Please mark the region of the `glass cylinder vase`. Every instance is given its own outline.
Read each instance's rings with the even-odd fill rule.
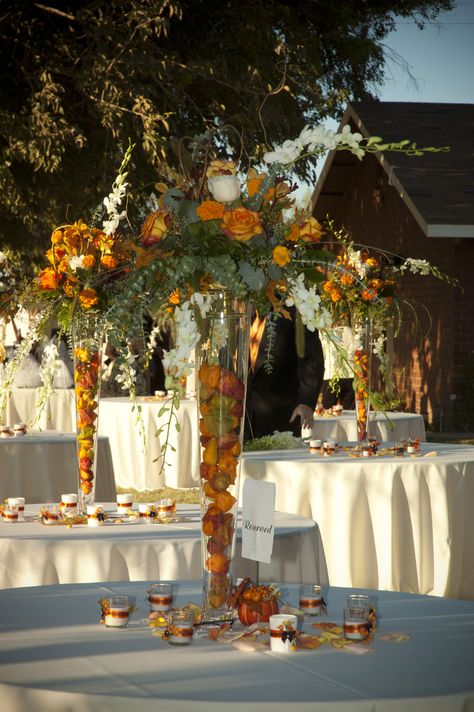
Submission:
[[[78,512],[84,514],[88,505],[94,504],[96,479],[98,423],[101,374],[101,364],[103,337],[96,315],[87,313],[79,313],[73,323],[72,333],[74,365],[74,378],[76,421],[76,442],[78,485]]]
[[[355,409],[357,425],[357,439],[359,443],[367,440],[369,435],[369,426],[371,375],[372,345],[372,333],[371,322],[368,318],[362,320],[353,322],[353,333],[355,341],[354,358],[354,379]]]
[[[212,306],[205,319],[198,320],[201,337],[196,353],[197,361],[197,377],[196,381],[199,413],[201,508],[201,542],[203,577],[203,605],[207,619],[230,614],[229,598],[231,594],[239,493],[239,480],[243,433],[248,361],[250,310],[246,305],[230,299],[226,292],[217,292],[211,294]]]

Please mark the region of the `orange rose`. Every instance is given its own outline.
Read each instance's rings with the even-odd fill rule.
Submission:
[[[286,239],[291,242],[297,242],[300,237],[300,231],[299,227],[297,223],[295,223],[291,225],[290,232],[286,235]]]
[[[291,261],[290,251],[284,246],[276,246],[273,250],[272,258],[273,262],[281,267],[283,267]]]
[[[101,264],[107,269],[113,269],[117,267],[119,263],[117,258],[109,254],[106,254],[102,256],[101,260]]]
[[[309,243],[314,242],[319,242],[323,234],[322,227],[318,221],[314,217],[310,217],[299,225],[300,238],[305,242]]]
[[[46,268],[39,274],[38,278],[41,289],[46,290],[56,290],[60,283],[61,277],[51,268]]]
[[[79,299],[82,306],[86,309],[88,309],[98,303],[98,298],[96,292],[91,288],[87,288],[80,291],[79,294]]]
[[[176,289],[169,295],[168,300],[168,302],[173,305],[179,305],[180,303],[180,294],[178,289]]]
[[[171,217],[167,210],[161,208],[155,212],[150,214],[146,219],[142,227],[140,239],[141,243],[146,247],[159,242],[163,239],[171,224]]]
[[[71,298],[75,295],[75,290],[76,288],[73,282],[69,280],[68,280],[64,283],[63,288],[63,290],[66,295],[67,296]]]
[[[196,212],[199,218],[203,221],[218,219],[220,219],[223,217],[225,210],[224,206],[220,203],[216,201],[212,200],[205,200],[197,207]]]
[[[246,242],[253,237],[261,234],[264,232],[260,222],[260,216],[258,212],[249,210],[243,207],[237,207],[225,213],[222,222],[222,227],[223,231],[230,239],[242,242]]]

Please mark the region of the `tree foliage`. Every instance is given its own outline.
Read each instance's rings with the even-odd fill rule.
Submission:
[[[296,136],[304,124],[339,116],[347,100],[369,98],[384,74],[384,38],[394,28],[396,17],[411,17],[420,24],[453,7],[454,0],[280,0],[115,0],[21,2],[0,1],[0,243],[28,250],[42,249],[55,225],[90,215],[110,186],[130,140],[135,143],[131,208],[137,212],[156,181],[175,178],[192,156],[183,146],[198,148],[209,143],[221,152],[233,152],[245,159],[258,160],[265,145]]]

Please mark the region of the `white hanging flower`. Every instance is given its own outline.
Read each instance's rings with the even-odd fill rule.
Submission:
[[[119,174],[116,179],[111,193],[102,200],[107,212],[108,217],[109,218],[103,221],[103,231],[109,236],[115,233],[121,220],[126,216],[126,211],[118,212],[118,208],[121,204],[126,194],[126,189],[128,184],[125,180],[126,174]]]
[[[84,269],[84,263],[85,255],[81,255],[77,256],[74,256],[69,259],[69,263],[68,264],[70,269],[75,273],[78,268],[83,269]]]
[[[55,376],[60,373],[61,365],[61,361],[59,357],[58,348],[54,342],[49,342],[44,349],[39,370],[41,379],[48,394],[52,393],[53,391]]]
[[[329,311],[321,306],[321,299],[314,286],[307,289],[304,283],[304,274],[300,274],[296,280],[289,280],[289,296],[286,300],[286,306],[294,306],[300,315],[303,323],[309,331],[313,332],[318,329],[322,329],[330,327],[332,323],[332,317]]]
[[[407,258],[404,263],[400,267],[399,269],[401,273],[405,272],[407,269],[413,274],[429,275],[431,272],[431,267],[428,261],[423,259]]]

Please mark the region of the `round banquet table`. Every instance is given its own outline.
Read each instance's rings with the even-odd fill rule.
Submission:
[[[474,679],[471,668],[474,657],[474,602],[390,592],[373,591],[380,616],[379,628],[367,654],[354,654],[326,645],[314,650],[299,650],[286,656],[269,651],[244,653],[230,646],[197,635],[190,646],[175,648],[152,634],[146,623],[148,607],[145,597],[150,581],[42,587],[0,591],[2,646],[0,652],[0,692],[3,708],[11,712],[105,712],[223,712],[240,712],[244,709],[261,712],[375,712],[467,712],[474,708]],[[99,624],[98,599],[113,592],[134,596],[138,607],[126,629],[108,629]],[[330,588],[326,593],[329,615],[321,619],[340,623],[346,597],[353,589]],[[178,582],[175,606],[201,600],[201,582]],[[411,637],[402,644],[382,640],[382,634],[403,631]],[[298,602],[296,585],[281,585],[284,598],[294,605]],[[304,620],[304,630],[311,630],[311,620]],[[349,646],[360,653],[366,646]]]
[[[74,389],[55,389],[42,410],[38,420],[34,423],[34,428],[40,430],[54,430],[66,432],[75,432],[75,410]],[[7,402],[4,422],[11,426],[18,422],[30,424],[36,419],[37,410],[36,405],[39,399],[41,389],[31,388],[14,388]]]
[[[386,413],[380,412],[370,412],[369,417],[369,423],[368,432],[379,440],[384,441],[397,441],[409,438],[418,438],[422,442],[427,441],[423,416],[412,413],[390,412]],[[312,431],[304,431],[302,435],[318,439],[325,440],[329,438],[339,441],[357,441],[357,429],[355,411],[345,411],[339,416],[315,416]]]
[[[99,433],[110,438],[117,487],[142,491],[166,486],[174,488],[187,488],[199,486],[199,443],[197,433],[197,405],[195,399],[181,399],[179,409],[175,411],[180,427],[179,432],[175,426],[175,420],[171,422],[165,467],[160,474],[161,448],[165,440],[166,430],[158,434],[160,427],[166,428],[169,418],[169,412],[159,414],[166,402],[150,398],[139,398],[135,407],[127,397],[101,398],[99,417]],[[140,409],[143,431],[138,420],[137,407]]]
[[[0,588],[46,584],[100,581],[155,579],[193,579],[201,576],[200,515],[198,505],[177,505],[178,521],[170,524],[146,524],[132,520],[121,524],[109,522],[101,527],[50,525],[43,525],[36,519],[40,506],[27,506],[25,512],[27,521],[10,524],[0,523]],[[328,583],[327,571],[317,526],[311,519],[278,511],[275,518],[275,534],[272,558],[270,564],[260,563],[260,579],[273,580]],[[241,558],[240,526],[237,532],[235,576],[255,575],[256,562]],[[106,502],[104,510],[116,515],[116,506]]]
[[[242,471],[243,478],[274,482],[276,486],[276,507],[313,518],[319,525],[331,584],[367,587],[474,599],[474,447],[442,444],[422,444],[420,456],[352,458],[344,451],[330,457],[314,455],[305,450],[253,452],[244,453]]]
[[[23,496],[30,503],[39,503],[47,501],[59,501],[61,493],[77,491],[78,483],[75,435],[49,431],[39,432],[33,431],[25,436],[18,437],[0,438],[0,497],[2,501],[7,497]],[[103,501],[116,499],[116,491],[111,450],[108,438],[99,437],[97,454],[96,498]]]

